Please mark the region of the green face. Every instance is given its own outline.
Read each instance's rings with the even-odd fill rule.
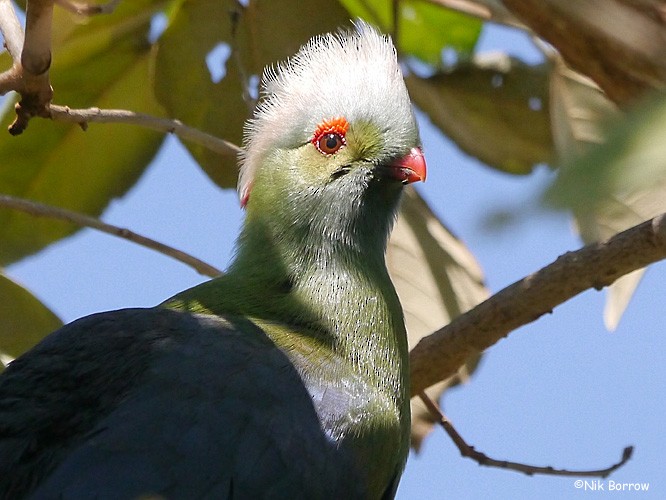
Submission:
[[[266,160],[263,168],[257,173],[251,197],[255,198],[255,191],[260,191],[263,195],[273,199],[271,205],[282,199],[294,196],[298,193],[312,193],[332,185],[338,180],[360,169],[370,172],[374,166],[389,163],[393,159],[386,156],[386,151],[392,149],[385,144],[385,140],[380,130],[373,124],[361,121],[350,124],[344,136],[344,143],[334,153],[325,153],[310,140],[291,149],[276,149]],[[333,146],[336,141],[332,137],[328,139],[328,145]],[[322,137],[323,146],[327,147],[327,137]],[[396,155],[404,154],[408,151],[399,151]]]

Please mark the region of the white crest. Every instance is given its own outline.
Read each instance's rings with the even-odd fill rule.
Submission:
[[[264,72],[260,100],[253,117],[245,124],[243,150],[240,157],[241,167],[238,187],[241,200],[246,200],[256,172],[268,153],[276,148],[296,148],[309,141],[318,124],[327,119],[343,116],[351,123],[359,119],[380,124],[383,131],[394,134],[398,142],[415,141],[417,133],[409,99],[393,44],[389,38],[380,34],[371,26],[363,22],[355,22],[355,29],[314,37],[286,62],[275,67],[267,67]]]

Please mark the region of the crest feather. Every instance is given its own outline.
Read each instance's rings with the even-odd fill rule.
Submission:
[[[380,124],[382,130],[393,130],[398,134],[406,134],[412,140],[417,133],[411,106],[394,47],[389,37],[381,35],[377,30],[364,22],[357,21],[352,29],[314,37],[289,60],[264,70],[260,99],[252,119],[247,121],[244,130],[243,150],[240,156],[241,167],[238,187],[241,200],[247,200],[254,176],[267,155],[277,148],[296,148],[309,141],[318,124],[327,119],[343,116],[351,123],[359,119]]]

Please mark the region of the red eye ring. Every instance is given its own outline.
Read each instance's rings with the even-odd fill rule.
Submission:
[[[318,151],[324,155],[333,155],[346,144],[345,135],[350,125],[344,117],[338,117],[328,120],[322,121],[316,128],[311,141]]]

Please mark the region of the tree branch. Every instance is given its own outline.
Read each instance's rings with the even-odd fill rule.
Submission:
[[[92,108],[82,109],[72,109],[66,106],[52,105],[48,107],[49,117],[55,120],[64,122],[77,123],[85,130],[89,122],[106,123],[117,123],[137,125],[162,132],[176,134],[179,138],[199,144],[214,152],[223,155],[237,155],[240,149],[237,145],[188,126],[176,119],[160,118],[145,114],[125,110]]]
[[[38,116],[64,122],[77,123],[85,130],[89,122],[108,123],[119,123],[137,125],[162,132],[175,134],[181,139],[193,142],[221,155],[237,155],[241,149],[234,144],[188,126],[175,119],[160,118],[130,111],[113,109],[103,110],[99,108],[77,109],[51,104],[52,90],[49,82],[48,69],[50,62],[50,40],[53,0],[31,0],[28,7],[25,47],[23,43],[23,33],[15,11],[9,0],[0,0],[0,27],[8,49],[15,61],[14,66],[0,75],[0,95],[12,90],[21,93],[22,99],[16,106],[17,118],[10,127],[10,132],[14,135],[20,134],[27,126],[31,117]],[[82,14],[106,13],[112,10],[118,2],[113,0],[103,5],[86,6],[86,4],[64,0],[55,0],[58,4]]]
[[[422,391],[419,396],[432,415],[440,424],[458,448],[462,456],[473,459],[480,465],[495,467],[521,472],[528,475],[540,474],[547,475],[586,477],[596,476],[604,478],[609,476],[613,472],[624,465],[633,455],[633,446],[625,447],[620,461],[607,468],[602,469],[577,471],[565,469],[556,469],[550,466],[543,467],[502,460],[493,459],[468,444],[457,431],[451,422],[443,413],[439,407]]]
[[[9,132],[13,135],[20,134],[27,126],[30,119],[35,116],[44,116],[45,110],[52,98],[53,92],[50,84],[49,71],[51,60],[51,35],[53,12],[53,0],[31,0],[27,3],[26,14],[26,27],[24,37],[16,18],[16,14],[11,5],[3,5],[2,15],[7,17],[2,20],[3,35],[6,27],[12,42],[10,52],[14,61],[14,67],[0,75],[0,93],[4,94],[10,90],[14,90],[21,94],[22,100],[15,105],[16,115],[15,121],[9,126]]]
[[[451,323],[420,341],[410,353],[411,373],[411,394],[417,395],[430,386],[453,375],[470,356],[482,352],[519,327],[537,319],[565,301],[590,288],[601,289],[625,274],[666,258],[666,213],[618,234],[603,242],[588,245],[576,251],[567,253],[539,271],[505,288],[466,313],[455,318]]]
[[[75,13],[89,15],[111,12],[120,0],[111,0],[105,5],[90,5],[72,0],[31,0],[27,3],[25,34],[22,30],[14,9],[9,0],[0,0],[0,25],[8,50],[14,61],[13,67],[0,75],[0,95],[13,90],[21,94],[21,101],[15,105],[16,118],[9,128],[10,135],[20,135],[27,127],[30,120],[35,116],[49,117],[52,112],[50,105],[54,93],[50,83],[49,70],[51,63],[51,39],[54,3],[55,3]]]
[[[128,240],[166,255],[186,264],[203,275],[213,277],[223,274],[220,270],[184,252],[124,228],[105,223],[95,218],[68,210],[35,202],[28,200],[7,195],[0,195],[0,206],[20,211],[35,216],[53,218],[73,223],[80,226],[93,228],[106,233]]]

